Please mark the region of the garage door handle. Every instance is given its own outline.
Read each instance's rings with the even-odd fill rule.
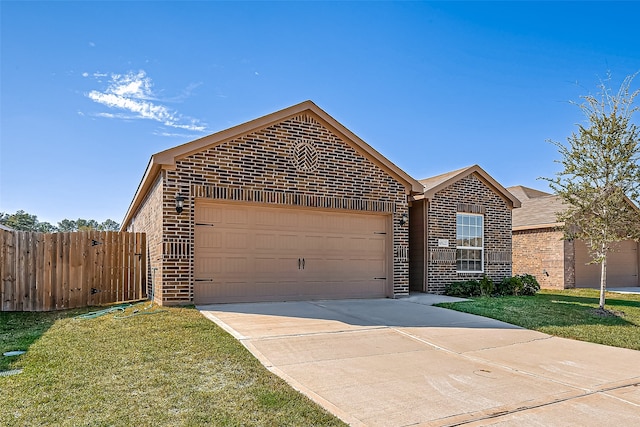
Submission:
[[[301,267],[301,260],[302,259],[298,258],[298,268],[300,271]]]
[[[305,260],[306,259],[302,258],[302,269],[306,268],[305,267]]]

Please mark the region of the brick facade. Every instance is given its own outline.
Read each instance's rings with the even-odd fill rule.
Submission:
[[[163,218],[163,177],[161,173],[156,179],[135,218],[127,227],[127,231],[134,232],[144,232],[147,236],[147,264],[148,268],[147,295],[153,298],[156,303],[162,303],[162,270],[163,266],[162,262],[163,258],[162,236]]]
[[[551,289],[566,289],[575,287],[575,258],[574,241],[563,240],[563,230],[550,228],[534,229],[513,231],[513,274],[530,274],[536,277],[542,288]]]
[[[253,202],[265,204],[390,213],[392,217],[393,229],[393,296],[409,294],[408,250],[408,225],[400,226],[400,218],[408,213],[407,191],[404,185],[357,149],[330,130],[312,114],[303,113],[254,132],[224,141],[176,160],[174,168],[163,169],[157,184],[130,221],[128,228],[148,232],[150,268],[158,267],[161,275],[155,277],[156,297],[164,305],[192,303],[193,299],[193,259],[195,199],[199,198]],[[175,199],[178,194],[185,197],[184,210],[179,215],[175,209]]]
[[[446,285],[458,281],[482,278],[485,274],[494,281],[499,281],[512,274],[511,261],[511,235],[512,223],[511,208],[505,199],[498,194],[474,174],[470,174],[438,192],[427,204],[427,224],[426,265],[427,293],[443,293]],[[483,214],[484,220],[484,273],[457,273],[455,258],[456,250],[456,215],[460,212]],[[445,248],[438,246],[439,239],[448,240],[449,246]]]

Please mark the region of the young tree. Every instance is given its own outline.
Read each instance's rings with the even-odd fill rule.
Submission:
[[[578,124],[578,131],[567,138],[567,144],[551,141],[558,149],[563,159],[558,161],[564,168],[553,178],[544,178],[563,201],[566,207],[565,211],[558,214],[558,220],[564,222],[565,237],[582,239],[587,243],[593,263],[601,264],[600,309],[604,310],[605,302],[607,255],[615,242],[628,239],[640,240],[640,209],[636,206],[640,201],[640,133],[637,125],[632,122],[633,115],[639,108],[633,104],[640,90],[631,91],[631,85],[636,74],[625,77],[618,91],[614,92],[608,85],[610,77],[600,83],[598,95],[581,96],[582,103],[575,103],[586,117],[586,125]]]

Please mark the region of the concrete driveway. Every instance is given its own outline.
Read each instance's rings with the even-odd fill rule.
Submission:
[[[445,425],[566,426],[636,426],[640,419],[640,352],[553,337],[494,320],[431,306],[435,302],[452,298],[421,294],[402,299],[349,300],[210,305],[198,307],[202,313],[241,341],[266,367],[325,408],[353,426],[441,426]]]

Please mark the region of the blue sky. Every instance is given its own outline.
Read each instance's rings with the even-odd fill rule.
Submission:
[[[565,140],[584,117],[569,101],[594,91],[610,69],[616,87],[625,76],[640,70],[640,45],[637,30],[640,2],[493,2],[148,2],[1,2],[0,151],[0,211],[12,213],[22,209],[54,224],[65,218],[121,221],[152,154],[310,99],[408,173],[419,179],[477,163],[504,186],[521,185],[548,190],[540,176],[552,176],[558,169],[556,148],[545,140]]]

